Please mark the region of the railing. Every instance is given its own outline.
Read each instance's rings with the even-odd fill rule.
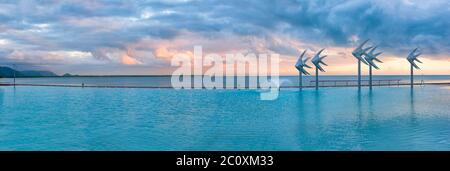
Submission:
[[[334,87],[343,86],[355,86],[358,84],[358,80],[318,80],[319,86],[336,86]],[[387,85],[388,86],[393,85],[397,85],[397,86],[401,85],[400,79],[390,79],[388,80],[372,80],[372,85],[375,86]],[[365,86],[369,85],[369,80],[361,80],[361,85]],[[311,80],[309,83],[309,86],[314,86],[316,82],[315,80]]]

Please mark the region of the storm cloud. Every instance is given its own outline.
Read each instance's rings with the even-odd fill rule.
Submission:
[[[387,0],[370,1],[362,0],[306,0],[290,1],[254,0],[210,0],[206,1],[188,0],[157,1],[111,0],[86,1],[82,0],[73,0],[69,1],[51,0],[34,1],[30,0],[5,0],[0,3],[0,60],[7,61],[38,63],[56,63],[68,65],[90,64],[95,65],[110,65],[116,68],[122,65],[146,65],[160,68],[168,65],[167,59],[173,54],[192,50],[194,45],[202,45],[206,51],[221,53],[231,51],[269,51],[278,53],[288,58],[297,56],[300,49],[313,49],[319,47],[352,48],[359,41],[369,38],[387,53],[393,56],[403,54],[415,47],[419,47],[431,57],[440,58],[450,53],[450,2],[446,0],[432,0],[428,1],[410,0],[391,1]]]

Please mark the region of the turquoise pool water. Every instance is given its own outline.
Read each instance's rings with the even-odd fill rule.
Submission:
[[[313,89],[305,89],[301,92],[295,89],[285,89],[281,91],[278,99],[273,101],[259,101],[260,93],[255,90],[176,90],[168,89],[94,88],[38,87],[17,86],[19,87],[0,87],[0,150],[450,150],[450,86],[435,86],[415,87],[413,91],[408,87],[376,87],[371,91],[364,87],[360,92],[357,88],[324,88],[317,91]]]

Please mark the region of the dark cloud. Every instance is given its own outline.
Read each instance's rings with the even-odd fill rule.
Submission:
[[[302,0],[294,1],[250,0],[246,1],[238,0],[217,0],[199,1],[195,0],[157,1],[106,0],[94,1],[77,0],[69,1],[56,1],[52,0],[32,1],[25,0],[21,1],[6,0],[0,3],[0,38],[10,40],[17,43],[13,46],[2,47],[0,55],[5,56],[14,49],[29,50],[54,51],[62,50],[71,51],[89,51],[98,59],[106,59],[106,55],[98,49],[116,48],[125,51],[130,43],[134,43],[144,38],[170,40],[176,39],[179,35],[188,32],[220,41],[220,37],[237,36],[245,36],[256,37],[264,39],[271,50],[281,53],[294,54],[297,50],[278,42],[274,42],[270,35],[276,34],[285,36],[303,42],[320,46],[335,46],[346,47],[355,46],[351,39],[355,37],[362,39],[369,38],[385,50],[393,54],[398,54],[417,46],[432,54],[450,53],[450,19],[450,2],[445,0],[420,1],[416,0],[391,1],[387,0],[370,1],[360,0]]]
[[[174,11],[178,13],[155,17],[158,21],[177,28],[206,33],[225,31],[230,31],[239,35],[248,35],[263,36],[268,33],[279,32],[292,36],[303,41],[319,44],[324,44],[342,46],[351,46],[350,37],[356,36],[362,39],[370,38],[375,43],[390,50],[394,53],[416,46],[428,49],[432,52],[448,52],[450,47],[449,34],[450,20],[446,19],[450,16],[449,1],[378,1],[346,0],[328,1],[324,0],[306,1],[258,1],[192,1],[178,4],[160,3],[149,3],[161,11]],[[288,25],[280,30],[279,25]]]

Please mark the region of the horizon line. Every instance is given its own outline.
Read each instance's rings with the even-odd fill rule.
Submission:
[[[173,75],[157,74],[152,75],[154,74],[145,75],[147,74],[127,75],[86,75],[72,74],[74,75],[66,76],[62,75],[52,76],[25,76],[15,77],[18,78],[27,78],[46,77],[170,77]],[[256,77],[259,75],[225,75],[223,77]],[[450,74],[424,74],[420,75],[415,75],[416,77],[419,76],[450,76]],[[379,75],[372,75],[375,76],[411,76],[407,74],[400,74],[402,75],[396,74],[381,74]],[[319,75],[319,77],[322,76],[358,76],[356,75],[355,75],[335,74],[337,75]],[[279,75],[279,77],[289,77],[293,76],[298,77],[298,75]],[[191,76],[211,76],[209,75],[188,75]],[[316,75],[309,75],[305,77],[311,77]],[[12,77],[0,77],[1,78],[14,78]],[[370,76],[368,75],[361,75],[364,76]],[[271,75],[266,75],[269,76]]]

